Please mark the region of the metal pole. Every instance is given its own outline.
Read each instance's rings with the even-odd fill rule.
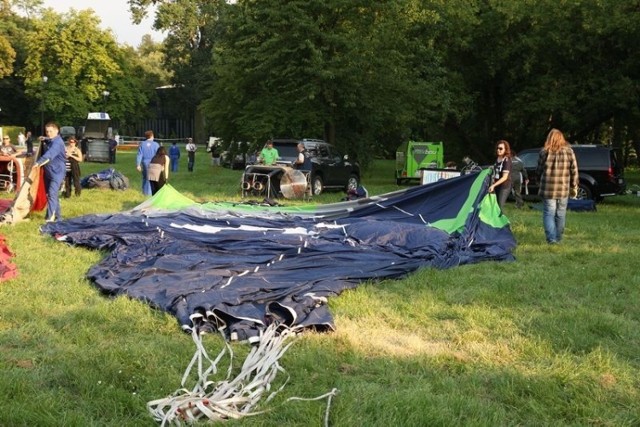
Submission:
[[[110,94],[110,92],[106,90],[104,90],[102,94],[103,94],[103,112],[107,113],[106,112],[106,103],[107,99]]]
[[[42,81],[41,100],[41,136],[44,136],[44,106],[45,90],[45,86],[48,80],[48,78],[46,75],[42,77]]]
[[[44,134],[44,94],[42,95],[41,104],[41,131],[40,136],[43,136]],[[43,91],[44,93],[44,88]]]

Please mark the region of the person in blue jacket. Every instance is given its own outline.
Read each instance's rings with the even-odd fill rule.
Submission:
[[[50,122],[45,125],[45,131],[46,137],[40,137],[44,150],[38,160],[35,162],[34,166],[44,168],[44,180],[47,198],[47,208],[45,220],[48,222],[62,220],[59,199],[59,192],[66,173],[65,160],[66,162],[65,146],[64,142],[59,133],[59,127],[56,123]]]
[[[156,153],[160,145],[154,140],[154,135],[153,131],[149,130],[145,132],[145,140],[140,143],[136,159],[137,170],[142,173],[142,191],[144,195],[152,195],[151,185],[148,178],[148,167],[152,159]]]
[[[178,171],[178,167],[180,155],[180,148],[178,147],[176,142],[173,142],[172,145],[169,150],[169,154],[171,167],[171,172],[176,172]]]

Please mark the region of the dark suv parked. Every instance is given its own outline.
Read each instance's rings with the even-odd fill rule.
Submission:
[[[343,155],[332,145],[322,140],[312,139],[273,139],[273,145],[278,151],[279,156],[278,163],[290,165],[298,156],[297,143],[303,143],[307,152],[311,157],[312,166],[311,175],[312,188],[314,195],[319,195],[326,189],[341,189],[348,190],[357,188],[360,181],[360,168],[357,162],[350,162],[347,155]]]
[[[601,145],[571,145],[577,160],[579,175],[579,182],[578,199],[593,199],[600,202],[605,196],[624,194],[626,187],[626,182],[624,178],[624,170],[620,150],[609,146]],[[522,150],[518,155],[523,161],[528,174],[529,182],[529,195],[538,195],[539,182],[536,170],[540,148]]]

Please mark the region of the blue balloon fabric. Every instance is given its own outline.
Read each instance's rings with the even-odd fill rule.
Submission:
[[[484,261],[510,261],[516,244],[507,219],[496,210],[495,197],[486,193],[490,177],[487,171],[383,195],[328,205],[296,207],[260,207],[229,203],[192,204],[168,185],[147,202],[127,212],[104,215],[89,215],[46,224],[40,230],[70,244],[111,251],[108,256],[88,271],[88,277],[106,294],[128,296],[175,315],[185,331],[193,327],[191,315],[204,315],[204,327],[226,330],[229,339],[250,340],[274,320],[321,330],[334,330],[333,318],[327,308],[327,299],[366,281],[403,277],[421,268],[447,268]],[[170,201],[180,199],[181,208],[170,207]]]

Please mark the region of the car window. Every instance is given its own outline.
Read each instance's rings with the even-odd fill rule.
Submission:
[[[277,145],[277,147],[274,143],[275,148],[278,150],[279,157],[296,157],[298,153],[296,145],[289,144]]]
[[[320,145],[316,148],[318,148],[318,153],[320,157],[328,158],[330,155],[328,148],[326,145]]]
[[[540,152],[537,151],[533,152],[528,152],[519,154],[519,156],[523,162],[525,166],[525,168],[533,168],[537,167],[538,157],[539,157],[539,153]]]
[[[609,162],[608,150],[602,150],[594,148],[587,148],[585,149],[575,149],[576,158],[578,165],[578,169],[589,169],[607,167]]]
[[[334,147],[332,147],[331,151],[331,155],[335,162],[341,162],[343,159],[343,157],[339,150],[338,150]]]

